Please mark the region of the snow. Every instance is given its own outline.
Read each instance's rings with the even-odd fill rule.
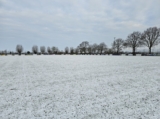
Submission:
[[[0,56],[0,119],[17,118],[32,119],[30,118],[61,119],[123,119],[133,119],[137,118],[148,119],[160,119],[159,109],[160,111],[160,57],[153,57],[133,56],[129,57],[125,56],[66,56],[45,56]]]

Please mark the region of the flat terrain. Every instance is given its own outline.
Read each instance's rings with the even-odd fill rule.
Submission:
[[[0,56],[0,119],[13,119],[17,118],[28,119],[34,118],[39,119],[43,118],[48,119],[124,119],[160,119],[160,57],[126,56]]]

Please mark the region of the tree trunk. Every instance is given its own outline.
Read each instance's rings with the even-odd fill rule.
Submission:
[[[149,54],[151,54],[151,47],[149,47]]]
[[[21,52],[19,52],[19,55],[21,55]]]
[[[135,47],[133,47],[133,52],[132,53],[134,57],[136,55],[135,51]]]
[[[119,52],[117,49],[117,54],[118,56]]]

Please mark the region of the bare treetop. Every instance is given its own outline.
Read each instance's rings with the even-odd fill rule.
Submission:
[[[79,46],[81,53],[84,52],[82,53],[86,53],[87,49],[89,45],[89,42],[87,41],[83,41]]]
[[[135,52],[136,48],[142,46],[141,35],[141,33],[139,32],[133,32],[132,34],[128,35],[128,36],[124,44],[125,47],[131,47],[133,51],[133,55],[135,55]]]
[[[124,42],[121,38],[119,38],[115,40],[114,41],[112,45],[113,50],[115,50],[118,55],[121,50],[122,50]]]
[[[143,45],[147,46],[149,48],[149,52],[151,55],[151,48],[154,46],[158,45],[160,42],[160,37],[159,39],[160,35],[160,28],[155,27],[151,27],[149,28],[145,31],[143,33],[141,39],[143,43]]]

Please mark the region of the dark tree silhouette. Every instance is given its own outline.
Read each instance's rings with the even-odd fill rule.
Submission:
[[[81,52],[86,54],[87,49],[89,45],[89,42],[87,41],[83,41],[79,46],[79,47],[81,51]]]
[[[30,51],[27,51],[27,54],[30,54]]]
[[[92,46],[92,53],[94,53],[95,54],[98,50],[98,46],[95,42]]]
[[[17,45],[16,48],[17,53],[18,53],[20,56],[23,50],[23,46],[21,45]]]
[[[132,49],[132,54],[135,55],[136,55],[135,50],[136,52],[136,48],[142,46],[141,35],[141,33],[139,32],[133,32],[132,34],[128,35],[127,39],[125,41],[124,46],[127,47],[131,47]]]
[[[46,50],[45,46],[41,46],[40,49],[41,53],[44,54]]]
[[[120,54],[118,53],[122,50],[124,43],[124,41],[120,38],[119,38],[115,40],[114,41],[112,44],[113,51],[114,49],[116,52],[116,54]]]
[[[80,46],[79,44],[78,48],[81,55],[83,52],[83,50]]]
[[[7,55],[7,50],[6,51],[5,49],[4,54]]]
[[[52,48],[52,52],[56,54],[57,49],[56,48],[54,45]]]
[[[101,55],[104,50],[106,50],[107,46],[107,45],[103,42],[99,44],[98,47],[100,53]]]
[[[142,35],[141,39],[143,43],[143,45],[147,46],[149,49],[149,54],[151,54],[151,48],[154,46],[158,45],[160,42],[160,37],[159,39],[160,35],[160,28],[155,27],[151,27],[149,28],[142,33]]]
[[[58,46],[57,48],[56,46],[55,53],[56,54],[60,53],[59,52]]]
[[[79,48],[78,47],[74,49],[76,55],[77,54],[79,53]]]
[[[92,45],[89,45],[88,48],[88,53],[91,54],[92,54]]]
[[[111,48],[109,48],[107,52],[108,54],[108,55],[113,53],[113,49]]]
[[[48,54],[51,54],[52,52],[51,48],[49,47],[47,47],[47,50]]]
[[[69,48],[67,46],[65,49],[65,54],[68,54],[69,52]]]
[[[59,52],[58,47],[53,46],[52,48],[52,52],[55,54],[57,54]]]
[[[32,47],[32,52],[35,54],[39,53],[38,52],[38,47],[39,46],[35,45]]]
[[[70,49],[70,54],[74,54],[74,48],[72,46]]]

